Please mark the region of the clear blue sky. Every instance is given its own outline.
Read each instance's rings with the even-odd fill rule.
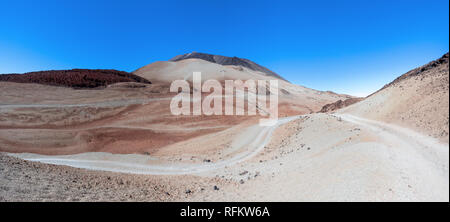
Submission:
[[[84,0],[46,1],[0,0],[0,73],[19,73],[38,70],[80,68],[108,68],[131,71],[155,61],[167,60],[176,55],[194,51],[248,58],[273,70],[292,82],[316,89],[359,95],[369,94],[408,70],[437,58],[449,50],[449,0],[417,1],[413,0],[367,1],[279,1],[243,1],[224,0],[184,1],[116,1]]]

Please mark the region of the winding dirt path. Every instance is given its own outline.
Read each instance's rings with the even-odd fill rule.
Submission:
[[[402,145],[408,148],[410,152],[415,152],[423,157],[427,161],[446,172],[446,176],[448,179],[449,163],[449,149],[448,144],[440,143],[437,139],[427,136],[406,128],[378,121],[367,119],[347,114],[337,114],[336,116],[341,118],[346,121],[368,128],[373,131],[382,136],[386,141],[399,147]]]
[[[449,186],[449,145],[441,143],[436,139],[403,127],[373,120],[363,118],[347,114],[336,114],[335,116],[339,117],[343,120],[367,129],[373,132],[381,138],[382,142],[388,145],[389,149],[390,157],[397,165],[396,167],[409,177],[414,179],[417,184],[424,187],[433,187],[429,191],[437,192],[440,191],[444,198],[446,197],[448,202]]]
[[[223,168],[249,159],[261,151],[269,141],[274,130],[279,126],[300,117],[301,116],[293,116],[279,119],[275,125],[271,126],[261,126],[257,125],[251,126],[244,130],[239,137],[236,137],[233,141],[231,149],[240,151],[233,157],[215,162],[208,162],[197,164],[169,163],[165,162],[153,157],[144,155],[132,154],[89,153],[70,155],[51,156],[25,153],[15,154],[9,154],[9,155],[21,158],[26,160],[59,165],[65,165],[78,168],[136,174],[169,175],[192,174]]]

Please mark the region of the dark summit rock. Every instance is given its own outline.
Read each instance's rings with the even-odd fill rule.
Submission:
[[[283,78],[274,72],[266,68],[247,59],[235,57],[230,57],[218,55],[214,55],[205,53],[192,52],[192,53],[185,54],[176,56],[168,61],[179,61],[192,58],[205,60],[206,61],[222,65],[233,65],[238,66],[245,67],[251,70],[258,71],[266,74],[266,75],[275,77],[286,81],[288,81]]]

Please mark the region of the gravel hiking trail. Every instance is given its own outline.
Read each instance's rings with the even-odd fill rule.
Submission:
[[[73,167],[86,169],[116,172],[136,174],[161,175],[169,175],[192,174],[223,168],[249,159],[261,151],[270,140],[272,133],[278,126],[299,118],[301,116],[293,116],[279,119],[275,125],[271,126],[264,126],[254,125],[247,128],[237,137],[233,141],[229,149],[237,151],[235,155],[227,159],[215,162],[207,162],[198,164],[165,163],[155,158],[147,155],[133,154],[115,154],[96,152],[71,155],[61,155],[55,156],[32,154],[28,153],[10,154],[9,155],[32,161],[36,161],[44,163],[69,166]]]

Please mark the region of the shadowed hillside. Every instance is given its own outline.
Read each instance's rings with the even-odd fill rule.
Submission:
[[[350,99],[343,100],[339,100],[333,103],[330,103],[322,107],[322,109],[318,112],[324,113],[333,111],[346,107],[363,100],[365,98],[348,98]]]

